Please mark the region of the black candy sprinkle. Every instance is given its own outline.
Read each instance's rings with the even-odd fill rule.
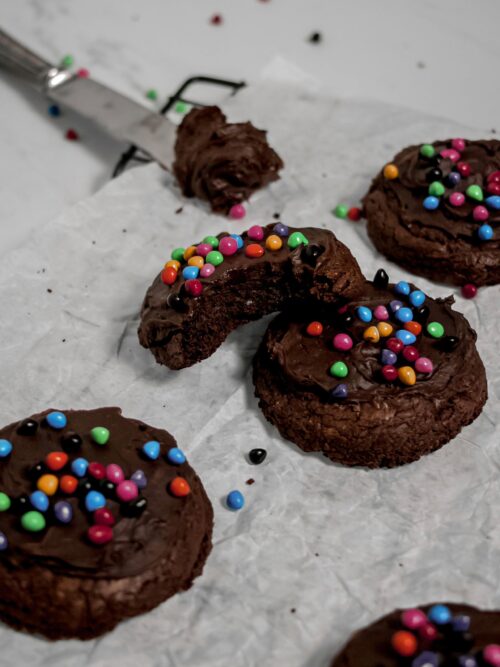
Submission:
[[[266,459],[267,455],[267,450],[260,448],[255,448],[250,451],[248,456],[251,463],[255,465],[259,465]]]
[[[375,288],[380,289],[386,289],[389,283],[389,277],[384,269],[379,269],[376,273],[373,280],[373,284]]]
[[[34,420],[30,419],[25,419],[27,420],[22,421],[18,427],[16,432],[20,435],[28,436],[35,435],[38,429],[38,422]]]
[[[302,261],[303,261],[311,266],[315,266],[318,258],[324,251],[324,249],[322,246],[311,244],[309,244],[303,248],[301,255]]]
[[[82,444],[82,440],[81,436],[74,432],[69,432],[62,437],[62,445],[63,449],[67,452],[74,452],[80,449]]]

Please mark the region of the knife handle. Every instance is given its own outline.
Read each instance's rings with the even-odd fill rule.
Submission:
[[[39,90],[43,92],[71,77],[71,73],[53,66],[6,33],[0,29],[0,66],[9,70],[13,73],[21,77]]]

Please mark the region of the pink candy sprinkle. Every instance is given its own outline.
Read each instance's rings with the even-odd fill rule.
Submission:
[[[452,206],[459,207],[463,205],[465,201],[465,197],[463,193],[456,192],[452,194],[451,194],[449,198],[449,201]]]
[[[210,263],[207,263],[201,268],[199,276],[203,278],[206,278],[210,276],[214,273],[215,269],[215,266]]]
[[[443,158],[448,159],[449,159],[453,162],[457,162],[460,158],[460,153],[456,150],[452,148],[453,149],[446,149],[442,150],[440,154]]]
[[[238,249],[238,245],[236,240],[229,236],[222,238],[219,243],[218,249],[222,255],[226,256],[230,256],[236,253]]]
[[[206,257],[207,254],[213,250],[211,249],[213,249],[211,245],[206,243],[200,243],[196,248],[197,255],[201,256],[202,257]]]
[[[389,314],[386,307],[382,305],[380,305],[375,308],[374,313],[375,318],[380,321],[385,321],[389,319]]]
[[[116,489],[116,494],[120,500],[124,502],[128,502],[137,498],[139,494],[137,485],[133,481],[129,480],[126,480],[119,483]]]
[[[481,222],[486,221],[489,217],[489,213],[487,209],[483,206],[479,205],[473,209],[473,217],[475,221]]]
[[[456,138],[452,140],[451,144],[453,149],[457,151],[462,152],[465,148],[465,140],[460,138]]]
[[[486,646],[483,650],[483,657],[485,662],[495,667],[500,667],[500,645],[491,644]]]
[[[415,365],[415,371],[422,373],[429,374],[433,372],[433,365],[432,361],[428,358],[424,357],[421,357],[416,360]]]
[[[250,227],[247,232],[248,238],[252,240],[259,241],[263,240],[264,236],[264,231],[262,227],[258,225],[253,225],[255,226]]]
[[[124,481],[125,477],[124,473],[122,468],[117,464],[112,463],[106,466],[106,478],[110,481],[115,484],[119,484],[120,482]]]
[[[409,629],[417,629],[423,626],[427,623],[427,619],[425,613],[418,609],[409,609],[402,612],[401,619],[403,626]]]
[[[346,334],[339,333],[334,336],[333,340],[333,344],[334,348],[339,350],[346,351],[352,348],[353,342],[350,336]]]
[[[235,204],[230,208],[229,212],[229,216],[234,219],[241,219],[245,217],[246,213],[246,211],[243,205],[239,204]]]

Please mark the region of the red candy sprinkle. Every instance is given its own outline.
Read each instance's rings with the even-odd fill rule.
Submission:
[[[408,361],[412,362],[416,361],[419,357],[420,355],[418,351],[414,346],[409,345],[404,348],[403,353],[403,357]]]
[[[60,480],[60,484],[59,485],[62,492],[66,494],[71,495],[76,491],[78,484],[78,479],[71,475],[63,475]]]
[[[45,457],[45,462],[48,468],[53,471],[57,471],[62,469],[66,465],[68,461],[68,455],[63,452],[51,452]]]
[[[421,324],[415,321],[405,322],[404,328],[412,333],[416,336],[417,336],[421,333],[422,329],[422,328]]]
[[[382,374],[385,380],[389,382],[394,382],[398,377],[398,371],[394,366],[390,365],[387,365],[382,367]]]
[[[359,221],[361,218],[362,212],[360,208],[356,207],[352,207],[348,210],[347,217],[352,221]]]
[[[203,290],[203,286],[201,282],[197,279],[190,279],[185,282],[185,287],[187,292],[193,296],[197,297],[201,294]]]
[[[391,643],[394,649],[399,655],[407,657],[414,655],[417,650],[418,644],[416,637],[411,632],[405,631],[398,631],[391,637]]]
[[[471,173],[471,168],[469,164],[467,162],[459,161],[456,165],[456,169],[457,169],[463,178],[468,177]]]
[[[492,181],[488,183],[487,188],[487,192],[490,194],[496,195],[500,195],[500,183],[493,181]]]
[[[177,278],[177,271],[172,267],[167,267],[162,270],[161,275],[161,279],[164,284],[170,285],[174,284]]]
[[[87,535],[91,542],[98,545],[102,545],[108,543],[113,537],[113,531],[111,527],[106,525],[93,525],[88,528]]]
[[[180,477],[175,477],[171,482],[169,486],[170,491],[174,496],[179,497],[184,497],[188,495],[191,491],[190,487],[188,483],[184,478]]]
[[[434,625],[428,623],[420,628],[419,629],[419,634],[422,639],[430,641],[434,641],[436,638],[438,633]]]
[[[91,462],[88,466],[87,473],[96,479],[100,480],[106,478],[106,470],[105,466],[101,463],[97,462]]]
[[[469,284],[462,285],[461,292],[463,297],[469,299],[471,299],[475,297],[477,293],[477,287],[473,284]]]
[[[265,251],[264,249],[261,245],[257,244],[251,244],[245,247],[245,255],[248,257],[253,258],[257,258],[261,257],[264,253]]]
[[[65,136],[67,137],[65,138],[71,141],[75,141],[79,139],[79,136],[76,131],[72,129],[68,129]]]
[[[404,346],[403,342],[399,339],[394,337],[388,339],[386,343],[386,347],[393,352],[397,354],[402,350]]]
[[[487,179],[488,183],[493,182],[500,184],[500,171],[498,170],[488,175]]]
[[[323,331],[323,326],[320,322],[314,321],[308,325],[306,330],[308,335],[311,336],[316,337],[321,335]]]
[[[81,68],[77,70],[77,77],[82,78],[88,78],[90,75],[90,73],[88,69],[86,68]]]
[[[115,519],[113,515],[109,509],[105,507],[96,510],[93,514],[94,521],[96,525],[103,526],[113,526],[115,523]]]
[[[210,22],[213,25],[219,25],[221,24],[223,20],[221,15],[220,14],[216,14],[211,17]]]

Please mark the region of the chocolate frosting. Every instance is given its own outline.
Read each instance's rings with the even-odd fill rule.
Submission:
[[[453,297],[434,300],[427,296],[424,304],[429,308],[428,322],[440,322],[444,327],[446,336],[458,337],[459,343],[453,351],[444,351],[439,341],[425,333],[425,323],[415,345],[421,356],[429,358],[433,362],[434,369],[431,375],[417,374],[417,382],[412,386],[402,386],[399,382],[389,383],[384,380],[381,371],[380,355],[387,339],[382,337],[378,343],[372,343],[363,339],[363,332],[368,326],[376,324],[377,320],[367,323],[361,321],[356,315],[357,306],[365,306],[373,310],[379,305],[384,305],[391,314],[389,305],[392,300],[406,300],[391,289],[377,289],[372,282],[366,281],[362,296],[348,304],[346,312],[353,315],[353,323],[345,327],[341,316],[333,308],[327,311],[315,310],[310,312],[287,314],[273,325],[274,336],[268,353],[271,359],[278,364],[281,373],[288,383],[296,388],[310,390],[322,395],[329,394],[340,382],[348,385],[348,398],[342,402],[371,401],[375,399],[382,401],[403,391],[408,395],[415,396],[423,392],[438,395],[453,381],[458,369],[466,364],[471,342],[476,339],[463,315],[452,311]],[[347,352],[336,350],[331,343],[336,333],[348,333],[354,341],[353,347]],[[329,367],[336,361],[345,361],[350,371],[345,379],[334,378],[329,372]],[[320,320],[324,328],[321,337],[307,336],[306,327],[311,320]],[[388,321],[394,328],[393,337],[397,328],[404,328],[392,315]],[[413,366],[399,354],[397,366]]]
[[[196,563],[203,539],[211,532],[213,512],[200,480],[187,462],[179,466],[170,464],[165,457],[168,450],[176,445],[174,438],[164,430],[154,428],[136,420],[124,418],[119,408],[102,408],[88,411],[64,410],[68,423],[62,431],[51,428],[43,419],[49,410],[31,417],[40,424],[35,435],[20,435],[17,431],[19,421],[0,430],[0,438],[8,439],[14,446],[10,457],[0,460],[0,489],[13,499],[36,490],[35,483],[28,477],[28,470],[52,451],[62,451],[62,436],[71,431],[78,433],[84,441],[79,451],[70,455],[70,461],[80,456],[92,461],[120,464],[127,479],[138,469],[143,470],[149,483],[140,493],[147,501],[147,507],[140,516],[131,518],[121,516],[119,502],[108,500],[107,505],[115,517],[114,538],[105,545],[97,546],[88,541],[86,534],[92,521],[76,496],[68,496],[59,491],[51,499],[51,503],[64,498],[71,503],[74,513],[70,524],[62,524],[48,519],[47,528],[39,533],[28,532],[21,527],[19,517],[11,510],[0,513],[0,529],[7,537],[9,544],[7,550],[0,552],[0,560],[4,566],[26,569],[33,565],[43,565],[57,574],[102,579],[129,577],[143,573],[167,557],[173,576],[182,574]],[[167,490],[170,481],[179,475],[187,480],[192,491],[187,497],[174,497]],[[140,449],[150,439],[161,443],[161,457],[153,461],[144,458]],[[103,447],[91,441],[90,432],[95,425],[109,428],[111,438]],[[69,467],[57,474],[72,474]]]
[[[175,150],[176,157],[173,169],[184,195],[208,201],[213,211],[226,213],[234,205],[247,199],[257,190],[278,179],[278,172],[283,166],[282,160],[268,144],[265,131],[255,128],[250,122],[242,123],[227,123],[225,116],[217,106],[198,109],[192,109],[184,118],[178,129]]]
[[[392,634],[403,629],[400,619],[402,610],[397,610],[380,619],[370,626],[356,633],[332,663],[332,667],[401,667],[411,664],[411,660],[399,657],[392,648],[390,642]],[[464,653],[468,655],[481,651],[487,644],[500,644],[500,611],[483,611],[471,606],[463,604],[445,603],[454,616],[461,614],[469,616],[471,620],[470,632],[474,639],[472,648]],[[444,657],[450,658],[462,654],[449,651]],[[426,605],[422,610],[427,611],[431,605]],[[423,644],[418,648],[424,650]],[[432,648],[424,648],[432,652]]]

